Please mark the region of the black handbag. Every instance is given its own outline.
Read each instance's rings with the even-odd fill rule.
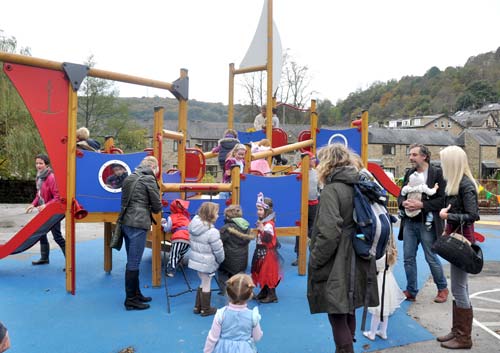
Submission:
[[[121,211],[114,228],[109,245],[110,247],[119,251],[123,244],[123,235],[121,227],[123,218],[126,212],[128,206],[130,202],[131,197],[139,180],[141,177],[140,175],[136,180],[133,185],[127,201],[124,208],[123,207]]]
[[[473,274],[477,274],[481,272],[483,267],[483,254],[481,249],[478,245],[473,244],[462,235],[456,232],[459,228],[450,234],[445,234],[438,236],[432,247],[433,251],[446,260],[455,266],[468,273]]]

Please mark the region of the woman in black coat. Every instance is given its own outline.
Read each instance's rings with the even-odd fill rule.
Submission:
[[[353,218],[354,198],[354,192],[352,184],[359,180],[358,170],[354,166],[349,150],[342,144],[332,144],[320,150],[318,156],[320,163],[317,168],[319,183],[324,186],[321,193],[311,238],[308,271],[308,283],[307,294],[311,313],[327,313],[332,329],[337,352],[353,352],[353,341],[356,323],[355,318],[355,309],[364,305],[366,295],[368,302],[368,306],[378,306],[379,302],[376,276],[375,263],[362,259],[354,254],[352,242],[352,238],[356,233],[356,225]],[[353,295],[349,295],[352,275],[354,282]],[[355,261],[355,270],[352,274],[352,261]],[[367,283],[374,284],[368,287]]]
[[[454,232],[461,234],[471,243],[475,243],[474,232],[474,222],[479,220],[478,195],[478,187],[470,170],[466,153],[459,146],[448,146],[440,152],[441,164],[444,178],[447,182],[445,191],[447,207],[442,209],[439,214],[440,218],[446,221],[445,233],[450,234]],[[452,331],[446,335],[437,338],[442,347],[452,349],[470,349],[472,346],[471,333],[473,317],[473,313],[468,291],[468,273],[450,263],[451,290],[454,298],[452,317]]]
[[[154,156],[149,156],[144,158],[140,165],[130,176],[125,179],[122,189],[121,210],[123,214],[121,221],[127,255],[127,260],[125,278],[126,299],[124,305],[127,310],[141,310],[149,308],[149,305],[144,303],[151,301],[151,297],[144,297],[140,291],[139,278],[139,267],[145,247],[147,231],[151,229],[152,213],[158,213],[162,210],[162,206],[160,198],[160,190],[155,176],[158,171],[158,162]]]

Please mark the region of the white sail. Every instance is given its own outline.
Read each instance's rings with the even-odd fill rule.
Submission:
[[[254,36],[245,56],[239,66],[240,69],[250,67],[265,65],[267,64],[267,28],[268,6],[268,0],[264,0],[264,4],[261,16]],[[272,66],[273,74],[273,94],[279,86],[282,67],[282,48],[280,36],[276,25],[273,19],[273,68]]]

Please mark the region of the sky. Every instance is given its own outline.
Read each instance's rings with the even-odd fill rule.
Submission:
[[[234,63],[237,69],[251,42],[261,13],[264,0],[141,0],[87,0],[83,2],[60,0],[16,0],[3,4],[0,14],[0,28],[5,36],[15,36],[19,47],[30,47],[32,56],[53,61],[83,64],[90,55],[94,55],[96,68],[173,83],[178,78],[181,68],[188,69],[190,84],[189,99],[228,104],[228,63]],[[288,50],[296,62],[309,68],[311,99],[328,99],[334,103],[359,89],[366,89],[374,82],[401,78],[408,75],[421,76],[431,67],[436,66],[442,70],[449,66],[463,66],[469,57],[496,50],[500,45],[500,0],[459,1],[455,0],[422,0],[418,1],[398,0],[273,0],[274,20],[279,30],[283,48]],[[160,96],[173,97],[170,92],[129,84],[116,84],[122,97]],[[235,103],[244,103],[248,100],[241,87],[241,75],[237,75]]]

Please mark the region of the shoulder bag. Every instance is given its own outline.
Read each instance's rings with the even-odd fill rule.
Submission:
[[[126,212],[137,183],[141,178],[141,176],[139,176],[132,186],[132,189],[126,202],[124,208],[120,212],[120,214],[116,222],[111,238],[109,246],[114,249],[120,251],[123,243],[123,234],[121,228],[121,223]]]
[[[483,267],[483,254],[481,248],[477,245],[472,243],[461,234],[457,232],[460,227],[462,234],[463,232],[463,221],[460,225],[453,233],[438,236],[432,247],[433,251],[446,260],[455,266],[468,273],[473,274],[477,274],[481,272]]]

